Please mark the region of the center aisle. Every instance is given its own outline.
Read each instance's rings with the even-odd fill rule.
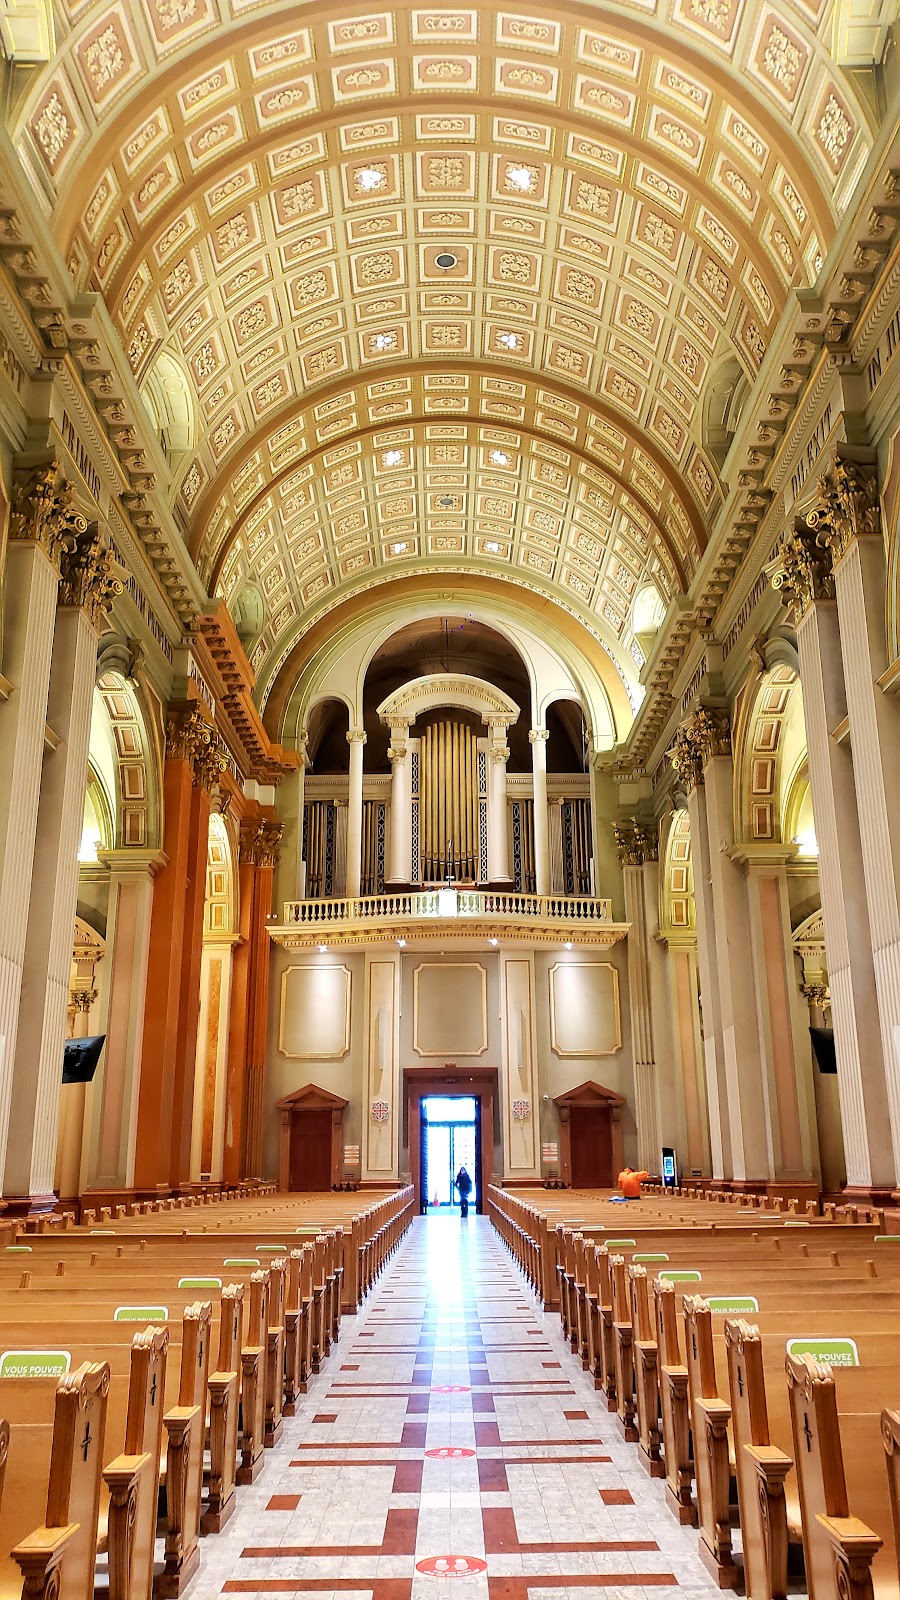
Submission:
[[[370,1596],[375,1600],[562,1600],[591,1600],[591,1589],[638,1600],[646,1588],[662,1600],[671,1589],[684,1600],[718,1593],[697,1557],[697,1532],[679,1527],[665,1508],[662,1485],[649,1479],[562,1339],[558,1316],[543,1316],[486,1218],[417,1219],[359,1317],[344,1318],[340,1343],[267,1458],[261,1480],[243,1492],[229,1528],[204,1545],[204,1561],[188,1600],[212,1600],[220,1595]]]

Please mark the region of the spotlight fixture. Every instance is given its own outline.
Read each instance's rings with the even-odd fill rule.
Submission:
[[[407,550],[408,546],[406,542],[394,543],[392,549],[392,553],[396,555],[403,553]]]
[[[497,947],[499,943],[498,938],[493,937],[488,941],[492,947]]]
[[[398,938],[396,942],[400,948],[405,948],[407,941],[403,938]]]
[[[388,332],[382,332],[373,336],[372,341],[373,348],[380,352],[391,349],[396,343],[396,334]]]
[[[513,351],[518,349],[520,345],[520,336],[512,332],[500,332],[497,337],[498,344],[504,349]]]
[[[488,541],[485,545],[485,549],[488,553],[495,554],[499,553],[500,549],[500,545],[495,541]]]
[[[392,467],[400,464],[403,459],[403,452],[397,449],[389,449],[384,453],[383,460],[383,464],[387,467]]]
[[[572,942],[568,940],[565,944],[565,950],[572,950]]]
[[[318,949],[320,953],[326,953],[328,948],[326,944],[319,944]]]
[[[507,452],[499,449],[495,449],[490,452],[490,461],[494,464],[503,467],[509,465],[511,458]]]
[[[374,167],[367,167],[359,170],[356,175],[355,182],[360,189],[368,193],[373,192],[386,184],[386,175],[384,171]]]
[[[526,166],[516,165],[509,165],[506,170],[506,180],[508,185],[523,193],[530,191],[534,187],[535,179],[533,170]]]

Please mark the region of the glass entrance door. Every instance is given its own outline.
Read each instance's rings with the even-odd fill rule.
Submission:
[[[479,1175],[480,1162],[478,1096],[430,1096],[421,1100],[421,1183],[420,1209],[429,1214],[448,1213],[459,1208],[459,1197],[454,1181],[462,1165],[468,1171],[473,1186],[469,1198],[470,1207],[480,1210]]]

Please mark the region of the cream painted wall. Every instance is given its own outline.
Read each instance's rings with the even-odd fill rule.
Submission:
[[[634,1113],[634,1077],[629,1022],[626,952],[623,942],[610,951],[594,951],[581,947],[570,952],[538,950],[534,955],[538,1076],[541,1140],[558,1142],[558,1119],[554,1098],[589,1079],[625,1097],[627,1104],[621,1115],[625,1161],[636,1161],[636,1127]],[[610,1055],[563,1057],[552,1048],[550,1020],[550,970],[555,964],[564,962],[577,969],[580,964],[598,961],[611,963],[618,973],[621,1047]],[[589,1006],[594,998],[593,985],[585,984],[585,1004]],[[606,1017],[597,1019],[599,1027],[606,1028]]]
[[[361,1144],[361,1108],[365,1045],[365,956],[361,953],[336,950],[320,954],[316,951],[290,951],[273,945],[271,954],[269,1023],[264,1132],[264,1165],[266,1176],[277,1180],[278,1170],[280,1120],[275,1105],[278,1099],[298,1088],[311,1083],[349,1100],[343,1123],[343,1144]],[[294,1059],[283,1054],[280,1047],[282,979],[289,966],[301,966],[313,969],[346,965],[350,973],[350,1012],[349,1051],[339,1059]],[[294,1036],[302,1034],[302,1023],[294,1018]],[[320,1021],[316,1019],[313,1032],[318,1032]]]
[[[378,1095],[390,1101],[399,1146],[396,1177],[409,1173],[409,1130],[405,1124],[404,1067],[427,1067],[439,1072],[448,1061],[464,1072],[467,1066],[497,1068],[498,1094],[494,1117],[496,1173],[526,1175],[522,1129],[507,1134],[517,1142],[514,1152],[504,1148],[504,1129],[509,1124],[507,1082],[512,1081],[516,1096],[530,1098],[534,1132],[532,1174],[540,1174],[540,1141],[558,1139],[554,1097],[590,1078],[623,1095],[628,1103],[621,1117],[626,1159],[636,1159],[636,1137],[625,945],[608,950],[580,947],[574,951],[513,949],[391,952],[378,946],[369,953],[369,963],[399,960],[399,1009],[397,1072],[387,1071],[378,1079]],[[344,1144],[359,1144],[365,1164],[368,1107],[367,1065],[372,1046],[367,1010],[366,954],[341,950],[292,952],[273,945],[264,1142],[266,1176],[278,1175],[279,1121],[276,1100],[312,1082],[349,1100],[344,1122]],[[618,973],[621,1046],[610,1055],[563,1057],[551,1047],[550,969],[558,963],[576,969],[588,962],[609,962]],[[311,1017],[307,1031],[300,1016],[292,1018],[293,1041],[308,1039],[312,1059],[291,1059],[280,1050],[282,978],[292,965],[303,965],[311,982],[294,986],[294,994],[315,995],[315,970],[343,965],[350,971],[349,1051],[336,1060],[312,1055],[314,1040],[342,1034],[341,1018],[323,1032],[321,1017]],[[419,969],[419,1003],[428,1007],[428,1031],[420,1027],[418,1044],[437,1052],[426,1056],[415,1050],[415,970]],[[502,1012],[504,992],[509,996],[513,1018],[508,1029]],[[483,970],[485,1048],[481,1050],[481,976]],[[592,984],[586,985],[583,1002],[588,1009],[597,1001]],[[467,1038],[456,1028],[462,1010],[465,1016]],[[568,989],[569,1003],[580,1003],[577,987]],[[383,983],[373,1003],[386,1005]],[[393,1060],[393,1046],[385,1042],[384,1058]],[[598,1025],[608,1029],[609,1017],[597,1017]],[[504,963],[514,965],[502,983]],[[323,990],[334,995],[333,978]]]

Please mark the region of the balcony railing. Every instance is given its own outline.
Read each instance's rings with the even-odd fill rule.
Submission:
[[[558,895],[540,895],[488,890],[458,890],[450,888],[344,898],[289,901],[284,904],[284,926],[309,928],[342,927],[374,921],[441,921],[448,919],[489,921],[503,924],[528,922],[590,925],[613,924],[612,900]]]

